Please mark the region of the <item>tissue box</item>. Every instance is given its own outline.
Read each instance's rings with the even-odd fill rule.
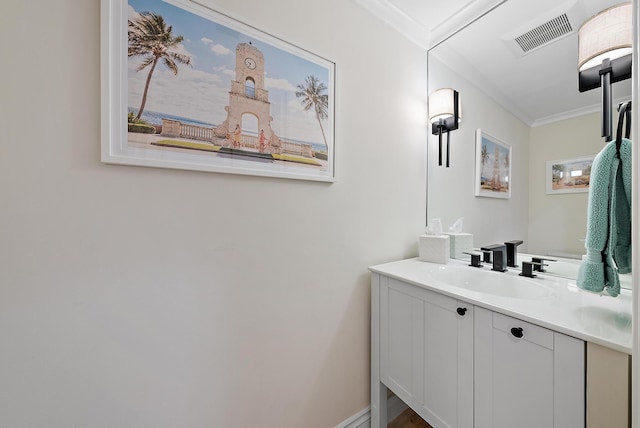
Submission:
[[[462,253],[469,252],[473,250],[473,235],[468,233],[464,233],[447,232],[444,233],[450,237],[450,257],[456,259],[467,258],[469,257]]]
[[[448,263],[450,256],[450,237],[447,235],[421,235],[419,238],[419,259],[423,261],[444,264]]]

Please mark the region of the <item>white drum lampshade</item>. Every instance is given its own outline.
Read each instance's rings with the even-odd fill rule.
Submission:
[[[428,106],[431,123],[437,123],[440,119],[445,120],[454,116],[454,90],[450,88],[445,88],[434,91],[429,97]],[[462,116],[462,111],[460,103],[458,99],[458,120],[460,123]]]
[[[603,60],[607,58],[612,60],[632,53],[632,3],[623,3],[604,10],[586,21],[579,30],[579,54],[578,67],[580,72],[590,68],[601,65]]]

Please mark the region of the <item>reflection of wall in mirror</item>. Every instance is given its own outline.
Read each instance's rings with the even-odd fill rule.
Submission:
[[[527,251],[528,215],[528,189],[529,165],[528,160],[530,128],[470,82],[443,64],[430,53],[428,82],[430,91],[445,87],[451,87],[459,91],[461,100],[464,106],[464,118],[458,130],[451,132],[451,164],[450,168],[438,167],[438,136],[429,136],[428,198],[427,213],[429,218],[441,218],[445,229],[460,217],[464,217],[464,232],[474,233],[474,245],[479,246],[519,239],[524,240],[524,244],[518,250]],[[478,128],[512,147],[511,175],[508,185],[512,186],[510,199],[503,199],[476,197],[474,189],[476,168],[475,151],[475,133]]]
[[[532,127],[522,122],[465,79],[430,55],[429,60],[429,88],[452,87],[457,89],[465,106],[465,119],[458,130],[451,134],[451,165],[449,169],[437,167],[437,142],[430,137],[429,151],[428,218],[441,217],[445,227],[459,217],[465,217],[465,232],[474,233],[474,243],[481,245],[516,239],[524,239],[521,251],[543,255],[578,257],[584,254],[588,193],[546,194],[545,187],[546,162],[555,159],[566,159],[595,155],[604,147],[600,132],[600,113],[596,112]],[[472,143],[476,126],[513,145],[513,197],[507,201],[489,201],[473,196],[473,175],[475,171],[475,159]]]
[[[529,190],[529,252],[539,254],[559,254],[564,253],[578,256],[585,253],[584,240],[586,233],[588,193],[546,194],[545,188],[546,184],[546,162],[553,159],[563,159],[587,156],[597,154],[604,146],[600,133],[600,113],[597,112],[531,128],[529,162],[530,179]]]

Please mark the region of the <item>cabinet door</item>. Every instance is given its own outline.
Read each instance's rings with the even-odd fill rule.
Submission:
[[[424,301],[424,305],[423,384],[421,407],[425,419],[435,427],[473,427],[473,306],[442,295],[435,294]]]
[[[584,342],[523,321],[476,307],[475,316],[475,359],[476,363],[474,375],[475,428],[537,428],[541,427],[584,428]]]
[[[381,380],[394,392],[434,427],[473,427],[473,306],[443,295],[388,278],[381,288]]]

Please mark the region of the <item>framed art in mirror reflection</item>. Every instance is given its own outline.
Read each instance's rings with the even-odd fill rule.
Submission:
[[[546,186],[546,194],[584,193],[589,192],[590,174],[592,165],[595,155],[587,156],[561,160],[552,160],[546,162],[546,172],[545,176]]]
[[[480,129],[476,129],[476,161],[475,184],[475,196],[507,199],[511,197],[511,177],[512,149],[510,145],[503,142],[485,132]]]

